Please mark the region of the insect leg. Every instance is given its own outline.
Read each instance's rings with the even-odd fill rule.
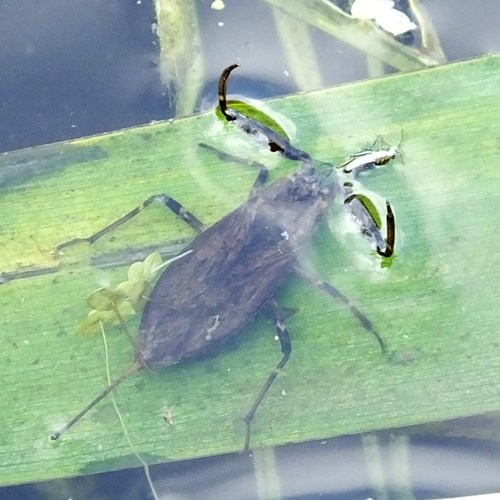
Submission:
[[[158,194],[150,197],[139,206],[135,208],[114,222],[97,232],[88,237],[80,238],[76,238],[58,245],[55,249],[58,251],[66,247],[79,243],[84,242],[92,244],[101,237],[117,228],[137,215],[143,210],[156,201],[162,203],[173,212],[188,224],[198,233],[203,232],[206,228],[204,224],[190,212],[185,209],[179,202],[165,194]]]
[[[224,69],[219,79],[218,86],[218,94],[219,106],[222,113],[227,121],[233,121],[237,118],[227,111],[227,82],[230,74],[233,70],[239,66],[239,64],[232,64]]]
[[[198,233],[201,233],[206,230],[206,226],[193,214],[187,210],[178,202],[176,200],[165,194],[161,194],[154,196],[154,201],[158,201],[164,204],[173,212],[178,216]]]
[[[280,342],[281,350],[283,355],[281,359],[269,376],[264,384],[261,388],[250,409],[244,419],[246,426],[246,434],[244,447],[244,451],[248,450],[250,446],[250,431],[251,423],[259,406],[276,378],[289,359],[292,348],[289,334],[284,322],[286,318],[290,314],[289,310],[280,308],[273,298],[270,304],[275,321],[275,327]]]
[[[361,310],[351,303],[349,299],[336,288],[332,285],[324,281],[311,276],[301,269],[300,267],[296,266],[295,270],[298,275],[305,280],[331,296],[341,301],[349,307],[353,315],[358,319],[365,329],[375,337],[381,348],[382,352],[386,352],[387,348],[385,343],[381,336],[373,324]]]
[[[344,200],[344,204],[349,206],[352,213],[361,225],[362,232],[376,243],[377,253],[384,257],[391,257],[394,251],[395,237],[395,218],[390,203],[386,200],[386,218],[387,234],[385,238],[382,234],[380,228],[369,209],[366,203],[366,197],[358,194],[351,194]]]
[[[253,168],[259,169],[258,175],[253,185],[251,192],[251,196],[255,195],[261,190],[265,183],[268,177],[269,172],[267,168],[262,164],[258,162],[244,159],[240,157],[221,151],[214,147],[204,143],[199,143],[198,146],[215,154],[223,161],[232,162],[236,163]]]
[[[228,122],[233,122],[243,131],[248,135],[252,136],[254,140],[268,146],[271,152],[279,152],[286,158],[293,160],[310,160],[311,158],[309,154],[293,146],[286,137],[272,129],[263,123],[242,113],[235,109],[229,109],[227,105],[227,83],[229,76],[233,70],[239,66],[238,64],[232,64],[223,70],[219,80],[218,91],[219,106],[222,113]]]

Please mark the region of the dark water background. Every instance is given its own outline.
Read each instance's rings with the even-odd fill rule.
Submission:
[[[146,0],[2,0],[0,6],[0,152],[85,136],[173,117],[166,91],[158,75],[158,47],[151,29],[154,18],[152,4]],[[256,0],[226,0],[226,10],[216,11],[210,8],[211,1],[199,0],[199,7],[207,80],[201,107],[215,105],[215,83],[221,68],[238,59],[245,67],[232,81],[232,92],[260,99],[297,91],[293,79],[285,74],[287,69],[268,5]],[[346,500],[374,497],[360,437],[355,436],[285,447],[276,450],[275,461],[283,497],[300,499],[331,498]],[[409,452],[414,498],[431,498],[500,491],[500,447],[477,439],[411,438]],[[169,498],[251,499],[257,497],[253,460],[248,455],[231,455],[152,467],[152,475],[159,492],[170,492]],[[423,2],[431,15],[448,60],[464,59],[498,51],[500,47],[500,2],[496,0],[428,0]],[[48,498],[148,498],[148,489],[142,468],[37,485],[0,488],[0,499]],[[367,78],[364,54],[317,31],[314,36],[326,86]],[[393,434],[380,435],[379,450],[387,463],[389,482]],[[394,498],[411,498],[399,485],[394,477]]]
[[[0,66],[3,70],[0,79],[0,152],[80,137],[172,117],[165,88],[162,84],[157,70],[159,54],[151,26],[154,21],[152,3],[146,0],[86,0],[1,0],[0,5]],[[238,59],[244,66],[231,81],[232,92],[259,98],[269,97],[297,91],[293,79],[284,75],[287,68],[268,5],[258,0],[232,0],[222,12],[211,9],[209,0],[199,0],[199,7],[205,64],[208,75],[204,103],[215,101],[214,83],[222,68]],[[498,21],[500,17],[500,3],[496,0],[429,0],[424,3],[434,22],[449,61],[469,58],[498,51],[500,44]],[[314,37],[325,85],[329,86],[366,78],[366,60],[360,52],[320,32],[315,32]],[[242,74],[255,75],[252,81]]]

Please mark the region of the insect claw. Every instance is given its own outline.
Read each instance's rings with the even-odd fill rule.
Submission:
[[[236,63],[229,66],[224,69],[220,77],[218,85],[218,94],[219,106],[222,113],[227,121],[232,121],[236,120],[236,117],[227,111],[227,83],[229,76],[233,70],[240,66]]]

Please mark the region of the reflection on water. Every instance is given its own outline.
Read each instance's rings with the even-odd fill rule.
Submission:
[[[252,500],[258,498],[277,498],[296,499],[324,499],[347,500],[404,498],[422,500],[491,493],[500,490],[500,446],[480,440],[415,436],[410,438],[398,431],[394,433],[386,432],[363,439],[353,436],[287,446],[266,450],[257,450],[252,457],[242,454],[223,456],[152,466],[151,475],[160,498],[171,500]],[[142,468],[26,486],[0,489],[0,499],[48,499],[69,497],[74,498],[88,498],[92,497],[129,499],[148,498],[149,492]]]
[[[3,116],[9,118],[0,122],[0,152],[79,137],[172,117],[173,113],[158,74],[158,48],[151,31],[154,15],[150,1],[127,2],[108,0],[105,7],[86,5],[83,13],[79,2],[69,1],[62,3],[42,2],[35,8],[23,13],[15,2],[2,2],[0,39],[3,49],[0,55],[1,66],[8,69],[0,83],[0,100]],[[269,6],[263,1],[230,2],[222,12],[210,8],[211,1],[198,0],[206,74],[205,89],[202,100],[208,106],[216,102],[212,90],[221,68],[235,61],[244,63],[246,77],[235,79],[233,93],[262,98],[296,91],[297,86],[285,60]],[[495,22],[500,14],[500,4],[495,0],[441,0],[437,2],[428,0],[422,2],[430,13],[448,60],[463,59],[494,52],[500,48],[500,38]],[[311,30],[323,82],[327,86],[367,78],[367,61],[362,53],[318,30]],[[407,0],[400,2],[404,11],[407,6]]]

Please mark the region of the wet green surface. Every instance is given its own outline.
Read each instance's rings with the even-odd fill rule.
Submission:
[[[403,157],[361,179],[367,188],[390,200],[396,214],[398,231],[397,254],[390,267],[383,268],[365,240],[355,234],[344,234],[342,218],[335,210],[314,236],[303,265],[334,284],[370,317],[390,347],[391,356],[381,356],[376,344],[344,306],[294,278],[283,287],[279,301],[299,311],[288,322],[294,349],[291,360],[257,413],[252,438],[256,447],[442,420],[500,409],[500,362],[497,326],[499,296],[496,285],[500,268],[500,245],[497,210],[500,194],[498,117],[500,113],[500,58],[487,58],[267,102],[267,106],[286,117],[285,127],[293,142],[319,159],[339,163],[374,140],[378,134],[395,144],[404,130]],[[5,282],[0,285],[1,325],[0,369],[2,377],[0,432],[2,483],[18,483],[121,467],[130,453],[110,401],[104,402],[57,443],[49,442],[49,435],[94,397],[106,384],[103,348],[100,336],[81,337],[75,331],[87,313],[86,296],[101,285],[125,281],[129,259],[158,245],[168,246],[190,238],[193,231],[161,207],[149,208],[128,225],[90,247],[84,244],[55,255],[54,248],[63,241],[93,233],[154,194],[164,192],[174,196],[207,224],[212,224],[244,201],[255,179],[255,170],[222,162],[196,145],[201,141],[272,167],[274,177],[293,171],[297,166],[261,149],[235,129],[224,125],[211,114],[2,155],[0,171],[15,172],[0,193],[1,268]],[[216,355],[156,373],[142,372],[119,388],[115,395],[135,445],[146,456],[173,460],[240,450],[244,439],[243,418],[264,379],[280,357],[272,323],[262,317]],[[118,375],[133,359],[131,348],[120,330],[107,330],[113,374]],[[14,279],[17,273],[49,268],[51,274]],[[165,406],[173,411],[174,424],[167,424],[161,415]],[[104,255],[109,265],[94,265]],[[137,318],[128,321],[133,332],[137,325]],[[54,157],[54,169],[46,167]]]

